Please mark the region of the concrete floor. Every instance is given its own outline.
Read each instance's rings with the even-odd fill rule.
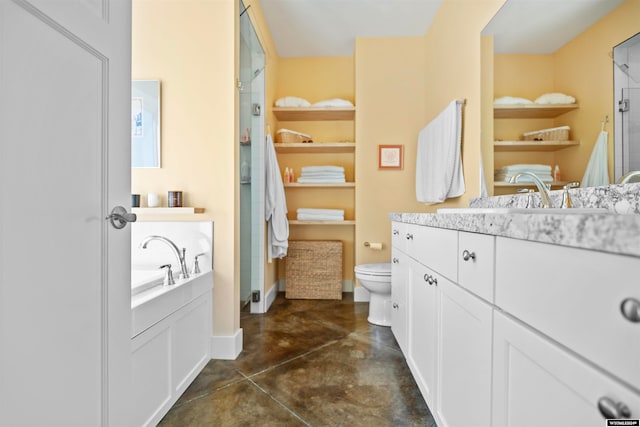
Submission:
[[[352,293],[345,293],[342,301],[307,300],[286,300],[282,292],[267,313],[262,315],[240,314],[244,338],[244,351],[235,361],[212,360],[204,369],[160,423],[162,427],[213,426],[435,426],[433,419],[412,377],[408,367],[389,328],[370,325],[367,321],[368,303],[353,303]]]

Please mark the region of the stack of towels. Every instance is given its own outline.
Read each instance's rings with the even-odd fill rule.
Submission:
[[[345,183],[345,177],[344,168],[339,166],[307,166],[301,168],[301,173],[297,180],[298,183],[312,184],[310,183],[319,184],[326,184]]]
[[[297,219],[300,221],[344,221],[344,210],[334,209],[324,209],[302,208],[297,208]]]
[[[536,175],[544,182],[552,182],[553,180],[551,166],[534,164],[517,164],[503,167],[495,170],[494,173],[494,179],[496,182],[501,181],[508,182],[511,178],[511,177],[520,172],[529,172]],[[521,176],[518,180],[518,182],[533,182],[532,178],[528,176]]]

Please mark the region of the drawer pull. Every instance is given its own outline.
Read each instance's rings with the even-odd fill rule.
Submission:
[[[406,239],[409,240],[413,240],[413,234],[409,233],[406,234]]]
[[[607,419],[620,419],[627,418],[631,417],[631,412],[625,404],[621,402],[615,402],[611,399],[607,397],[603,397],[598,400],[598,408],[603,417]]]
[[[393,309],[398,309],[399,307],[400,306],[396,303],[393,303],[392,305]]]
[[[469,251],[465,249],[462,254],[462,255],[464,261],[468,261],[469,259],[473,259],[475,262],[475,256],[476,258],[475,252],[469,252]]]
[[[399,235],[399,230],[395,229],[393,229],[392,234],[395,236]]]
[[[640,322],[640,301],[636,299],[632,298],[626,298],[621,304],[621,311],[624,317],[631,322],[636,323]]]
[[[423,277],[426,282],[430,285],[432,285],[434,280],[432,276],[428,274],[425,273]]]
[[[436,287],[438,284],[437,278],[434,277],[432,278],[432,282]]]
[[[398,264],[399,263],[399,259],[395,257],[394,257],[392,261],[394,264]]]

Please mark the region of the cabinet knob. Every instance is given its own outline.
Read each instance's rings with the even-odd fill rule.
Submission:
[[[392,234],[396,236],[399,235],[399,230],[395,229],[393,229]]]
[[[434,284],[433,283],[433,279],[431,275],[425,273],[423,277],[424,280],[430,285]]]
[[[469,261],[467,260],[471,259],[475,260],[476,254],[475,256],[475,252],[469,252],[469,251],[465,249],[462,254],[462,255],[464,261]]]
[[[603,417],[607,419],[620,419],[627,418],[631,417],[631,411],[624,403],[620,402],[614,402],[611,398],[605,397],[601,397],[598,401],[598,408]]]
[[[436,277],[432,277],[432,283],[436,286],[438,285],[438,281]]]
[[[631,322],[636,323],[640,322],[640,301],[634,298],[628,298],[623,300],[621,304],[621,311],[624,317]]]
[[[393,303],[392,305],[393,309],[398,309],[399,307],[400,306],[396,303]]]
[[[394,264],[398,264],[399,263],[399,259],[395,257],[392,259],[392,261]]]
[[[409,233],[406,234],[406,239],[409,240],[413,240],[413,234]]]

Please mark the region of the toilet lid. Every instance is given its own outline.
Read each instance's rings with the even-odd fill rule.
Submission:
[[[365,264],[356,266],[354,270],[357,273],[369,275],[374,276],[391,276],[391,263],[372,263],[370,264]]]

